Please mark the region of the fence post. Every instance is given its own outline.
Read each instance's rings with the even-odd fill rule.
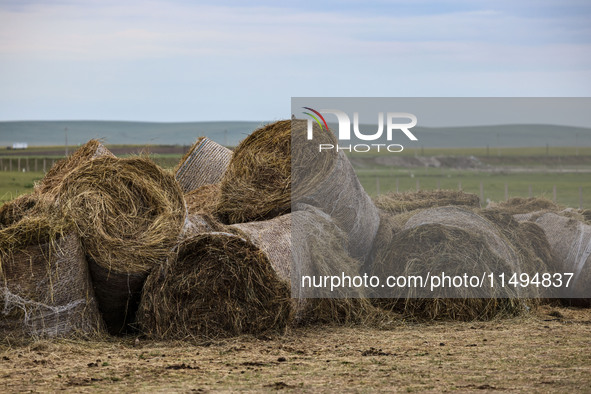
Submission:
[[[34,160],[34,171],[37,172],[38,172],[38,160],[36,157]]]
[[[437,189],[438,191],[441,190],[440,185],[440,179],[438,179],[437,182]]]
[[[506,182],[504,186],[505,201],[507,201],[509,198],[508,189],[508,185]]]
[[[582,209],[583,203],[583,199],[582,188],[583,187],[579,186],[579,209]]]
[[[379,177],[376,176],[376,195],[379,195],[380,193],[380,182]]]
[[[483,183],[481,180],[480,185],[480,205],[482,208],[484,201],[484,192]]]
[[[419,179],[417,179],[416,182],[416,191],[419,191],[420,190],[420,186]]]
[[[532,196],[532,187],[530,184],[528,187],[528,197],[531,198]]]
[[[556,185],[553,185],[553,202],[556,202],[557,198],[557,192]]]
[[[12,158],[9,158],[9,171],[12,172]]]
[[[395,181],[395,190],[397,194],[399,191],[399,178],[396,178]]]
[[[459,181],[458,188],[459,191],[462,191],[462,183],[463,182]]]

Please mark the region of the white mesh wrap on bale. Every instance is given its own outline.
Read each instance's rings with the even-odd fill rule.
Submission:
[[[0,262],[0,332],[5,336],[60,337],[76,334],[96,334],[102,330],[102,322],[90,281],[88,268],[80,242],[76,234],[71,233],[54,242],[37,245],[31,245],[9,252]]]
[[[351,256],[363,262],[370,253],[380,222],[379,211],[361,185],[350,162],[341,150],[337,156],[333,169],[315,189],[314,191],[292,202],[292,209],[296,211],[301,204],[306,204],[320,209],[331,217],[335,224],[348,235],[348,251]]]
[[[219,183],[228,166],[232,156],[232,151],[205,137],[201,137],[192,147],[189,152],[178,166],[175,173],[175,178],[179,183],[183,192],[187,193],[200,187],[205,185]]]
[[[447,226],[456,227],[469,232],[481,235],[485,238],[490,247],[491,251],[510,264],[515,272],[520,272],[520,262],[517,254],[508,240],[504,238],[497,227],[487,219],[467,209],[455,206],[449,206],[447,207],[438,207],[421,211],[409,218],[402,228],[402,230],[406,230],[427,224],[439,224]]]
[[[576,298],[589,298],[589,288],[591,284],[591,226],[575,219],[552,213],[545,213],[537,217],[530,217],[534,222],[543,229],[551,247],[554,256],[562,272],[573,272],[572,282],[570,286],[571,291],[567,292],[564,296]]]

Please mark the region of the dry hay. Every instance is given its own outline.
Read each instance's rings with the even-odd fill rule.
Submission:
[[[177,257],[172,259],[160,270],[155,270],[149,277],[144,287],[138,318],[141,330],[152,338],[178,338],[225,337],[248,333],[256,335],[271,332],[283,332],[289,324],[333,323],[342,324],[366,322],[371,319],[375,322],[379,313],[367,299],[304,299],[291,292],[290,282],[292,277],[291,224],[294,217],[299,217],[303,225],[316,221],[317,228],[325,238],[337,243],[338,250],[323,254],[317,246],[310,243],[299,248],[306,258],[320,256],[321,261],[307,261],[309,268],[328,272],[357,271],[359,264],[346,255],[343,246],[344,234],[334,226],[326,216],[306,211],[281,216],[266,222],[256,222],[227,226],[225,231],[199,234],[185,240],[180,244]],[[328,230],[337,232],[341,236],[326,237]],[[309,241],[318,240],[318,233],[311,232]]]
[[[11,226],[12,225],[27,217],[41,214],[43,212],[48,208],[45,200],[42,196],[35,194],[29,194],[23,195],[11,201],[4,203],[0,208],[0,229]]]
[[[144,158],[119,159],[108,157],[102,157],[81,164],[61,183],[59,191],[59,208],[63,217],[71,218],[75,224],[88,258],[95,291],[106,324],[111,333],[118,333],[126,328],[126,323],[134,320],[134,312],[139,301],[142,285],[151,269],[166,260],[177,241],[185,221],[186,210],[182,193],[173,176],[162,170],[151,161]]]
[[[492,272],[511,272],[513,267],[492,251],[485,237],[457,227],[431,223],[408,228],[396,234],[389,248],[379,253],[374,263],[372,275],[376,275],[384,280],[388,275],[400,276],[425,275],[428,270],[433,276],[443,272],[450,276],[467,274],[481,277],[483,271]],[[517,315],[524,310],[525,304],[516,298],[518,294],[510,288],[503,289],[496,287],[483,289],[475,293],[468,289],[461,288],[451,293],[448,289],[441,289],[428,298],[416,293],[416,289],[408,288],[403,297],[374,299],[375,303],[385,309],[397,312],[410,319],[486,320],[496,317]]]
[[[97,140],[94,139],[89,141],[84,145],[78,149],[69,157],[61,160],[54,164],[35,188],[36,193],[55,195],[58,191],[62,182],[67,178],[70,173],[82,164],[99,157],[115,157],[108,149]]]
[[[291,291],[293,315],[293,324],[299,325],[323,323],[340,324],[379,323],[381,316],[364,296],[363,290],[358,289],[339,289],[330,294],[326,291],[303,290],[298,286],[302,275],[319,276],[344,274],[354,276],[359,274],[360,263],[346,254],[347,235],[335,225],[330,217],[318,209],[308,206],[301,206],[299,210],[265,222],[255,222],[233,225],[232,228],[239,230],[239,234],[250,240],[265,253],[272,267],[282,281],[291,285]]]
[[[225,337],[248,333],[256,335],[272,331],[283,332],[290,318],[289,285],[278,278],[264,254],[250,242],[234,234],[222,232],[215,232],[197,235],[182,242],[179,246],[177,256],[160,269],[155,270],[146,281],[138,314],[138,323],[141,330],[151,338],[208,338]]]
[[[329,171],[334,167],[335,154],[317,155],[317,146],[307,142],[302,138],[294,139],[293,135],[306,135],[306,121],[283,120],[259,128],[242,141],[235,150],[227,170],[221,182],[221,192],[218,211],[224,223],[231,224],[270,219],[290,211],[291,205],[292,179],[298,188],[296,192],[300,195],[313,188],[328,175]],[[321,133],[316,125],[314,129],[316,144],[324,142],[335,142],[331,133]],[[306,166],[311,167],[317,171],[305,171],[300,169]],[[297,178],[298,174],[306,179]],[[292,151],[297,152],[292,158]],[[299,146],[292,146],[294,142]]]
[[[232,151],[205,137],[200,137],[185,156],[181,160],[175,169],[175,177],[179,183],[183,192],[187,193],[206,185],[219,183],[229,164],[232,157]]]
[[[444,272],[449,275],[474,275],[481,277],[483,272],[504,272],[508,274],[526,272],[532,274],[536,272],[547,272],[554,267],[549,245],[540,229],[536,226],[516,222],[510,215],[490,210],[484,210],[476,213],[465,208],[449,206],[418,211],[413,215],[408,215],[400,233],[395,234],[389,246],[377,249],[372,272],[383,278],[389,275],[423,275]],[[526,297],[538,297],[542,293],[535,288],[529,288],[528,292],[497,288],[474,293],[467,289],[454,293],[435,294],[432,298],[418,297],[410,288],[404,299],[382,299],[376,302],[389,309],[397,310],[415,318],[474,320],[515,314],[524,310],[525,303],[532,306],[538,301],[515,299]]]
[[[216,211],[220,197],[220,188],[219,184],[211,184],[202,186],[190,192],[185,194],[186,205],[189,213],[198,213],[203,212],[216,215]]]
[[[512,215],[521,214],[525,214],[538,211],[560,211],[562,208],[555,203],[547,199],[538,197],[523,198],[519,197],[515,197],[502,202],[499,202],[491,205],[490,208],[504,212]]]
[[[349,240],[349,252],[353,257],[364,259],[370,249],[379,224],[379,215],[373,203],[361,186],[350,163],[342,151],[338,153],[330,151],[318,153],[318,143],[335,143],[336,139],[330,131],[322,131],[315,125],[313,141],[307,141],[307,122],[302,120],[286,120],[273,123],[257,130],[244,140],[236,149],[227,171],[221,183],[221,193],[217,211],[222,221],[231,224],[265,220],[290,212],[292,205],[302,203],[316,207],[329,214],[338,226],[347,233]]]
[[[102,320],[98,310],[90,280],[87,264],[78,236],[69,227],[58,223],[46,216],[39,215],[33,218],[26,218],[0,231],[0,333],[6,338],[31,337],[58,337],[77,335],[98,335],[102,329]]]
[[[562,297],[578,299],[573,303],[580,305],[590,306],[591,282],[591,226],[580,221],[551,212],[549,213],[543,213],[534,219],[534,223],[542,228],[550,245],[552,253],[556,263],[556,267],[554,272],[572,272],[574,275],[571,282],[570,288],[562,293]]]
[[[464,206],[476,208],[480,208],[480,200],[477,195],[461,191],[449,190],[421,190],[414,192],[390,193],[377,196],[374,200],[377,207],[385,211],[393,213],[401,213],[415,210],[443,206]]]

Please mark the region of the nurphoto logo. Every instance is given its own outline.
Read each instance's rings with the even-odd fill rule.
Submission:
[[[353,112],[353,132],[356,139],[363,141],[376,141],[383,138],[384,128],[384,123],[386,123],[386,139],[388,143],[356,144],[343,145],[341,141],[351,141],[351,122],[350,118],[344,111],[333,109],[323,109],[318,111],[309,107],[302,107],[311,112],[302,112],[310,117],[307,124],[307,140],[313,140],[313,124],[314,120],[319,126],[321,131],[330,131],[323,114],[331,114],[337,117],[338,125],[338,131],[337,136],[340,144],[319,144],[319,152],[327,150],[363,152],[367,152],[371,150],[386,150],[393,153],[402,152],[404,148],[401,144],[389,144],[393,141],[394,135],[394,131],[402,131],[407,138],[412,141],[418,140],[414,134],[409,130],[417,124],[417,118],[414,114],[399,112],[387,112],[385,117],[383,112],[378,112],[378,130],[370,134],[365,134],[360,129],[358,112]],[[407,122],[401,123],[394,122],[397,120],[407,120]]]

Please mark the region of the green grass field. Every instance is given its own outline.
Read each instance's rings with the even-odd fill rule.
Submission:
[[[460,189],[480,196],[482,187],[483,206],[489,201],[502,201],[506,197],[505,186],[509,197],[543,196],[550,199],[554,199],[554,188],[556,188],[556,200],[559,204],[570,207],[591,209],[591,147],[562,147],[549,149],[546,156],[546,148],[517,148],[489,149],[488,156],[485,148],[473,148],[409,150],[401,154],[407,157],[416,155],[425,156],[467,157],[476,156],[487,168],[473,169],[434,168],[424,167],[404,168],[378,164],[375,160],[389,154],[379,153],[351,154],[360,181],[370,195],[387,192],[434,189]],[[4,203],[22,194],[32,191],[34,182],[43,178],[43,172],[10,172],[0,171],[0,203]],[[151,154],[151,158],[162,167],[172,169],[180,159],[180,154]],[[12,157],[14,170],[17,157]]]

